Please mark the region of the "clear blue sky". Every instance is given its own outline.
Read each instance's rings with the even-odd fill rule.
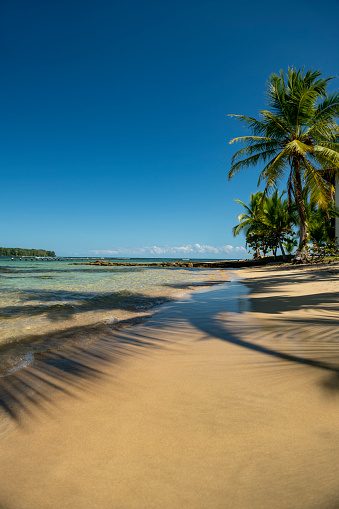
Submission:
[[[140,255],[226,258],[244,256],[244,237],[233,238],[231,231],[241,210],[234,197],[247,202],[251,191],[256,191],[258,169],[246,171],[227,182],[227,174],[235,147],[228,144],[230,139],[241,134],[240,127],[227,113],[239,113],[256,116],[265,105],[265,89],[268,75],[291,66],[320,69],[325,76],[338,75],[338,1],[332,0],[325,2],[297,0],[293,3],[264,1],[169,0],[2,0],[0,10],[1,78],[1,141],[0,160],[1,182],[1,246],[52,249],[60,255]]]

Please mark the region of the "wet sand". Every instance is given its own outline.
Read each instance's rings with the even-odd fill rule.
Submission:
[[[169,304],[143,324],[105,334],[101,341],[68,359],[42,357],[35,366],[0,381],[0,395],[5,411],[2,417],[0,449],[0,509],[96,508],[100,509],[219,508],[246,509],[279,508],[333,509],[339,506],[339,366],[338,317],[339,266],[295,268],[274,266],[241,270],[233,274],[234,282],[195,292],[179,301]],[[247,277],[239,283],[237,276]]]

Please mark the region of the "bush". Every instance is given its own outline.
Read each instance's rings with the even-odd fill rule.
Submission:
[[[339,256],[339,251],[336,239],[329,241],[325,242],[313,243],[311,247],[310,246],[310,251],[311,261],[323,261],[325,257],[334,257]]]

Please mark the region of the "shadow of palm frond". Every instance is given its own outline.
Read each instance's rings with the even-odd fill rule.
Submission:
[[[339,292],[324,292],[322,293],[309,294],[306,296],[278,296],[276,295],[264,297],[255,297],[252,301],[252,307],[253,311],[257,311],[262,313],[277,314],[282,314],[280,313],[296,310],[303,310],[319,308],[324,309],[328,312],[339,312]]]
[[[339,371],[337,372],[332,374],[321,382],[321,387],[329,393],[338,393],[339,391]],[[339,503],[338,506],[336,507],[339,507]]]
[[[241,338],[227,330],[227,321],[226,323],[217,316],[211,318],[210,325],[200,328],[206,333],[207,337],[210,336],[262,354],[267,355],[303,365],[335,372],[339,374],[339,365],[316,358],[307,357],[303,355],[297,355],[268,346],[259,343],[246,340]],[[317,355],[321,357],[323,353],[321,350],[321,337],[318,336],[317,344],[319,345],[319,349],[315,351],[311,349],[308,350],[310,354]],[[334,353],[339,360],[339,344],[335,344],[330,356],[333,360]],[[325,355],[326,357],[330,354],[326,350]],[[310,321],[304,322],[310,325]],[[319,333],[319,329],[317,326],[317,334]],[[248,334],[252,331],[249,329]],[[194,325],[194,320],[192,322]]]
[[[197,304],[195,313],[186,314],[185,318],[196,328],[204,333],[204,339],[218,339],[258,353],[267,356],[299,365],[331,372],[333,376],[327,385],[327,389],[337,390],[338,385],[336,377],[339,373],[339,343],[337,339],[337,328],[338,322],[335,316],[315,317],[309,315],[303,318],[290,320],[286,323],[276,324],[275,331],[279,330],[277,335],[272,334],[273,329],[260,329],[255,333],[255,329],[259,327],[247,322],[246,326],[242,325],[240,329],[234,326],[232,319],[227,320],[223,313],[232,313],[241,314],[252,310],[255,316],[256,308],[251,306],[255,299],[248,299],[248,292],[243,284],[232,282],[219,293],[218,289],[211,294],[192,294],[192,302]],[[316,302],[320,305],[330,302],[337,303],[334,295],[325,293],[303,297],[304,308],[313,308]],[[302,338],[297,342],[288,340],[289,336],[298,338],[299,332],[307,330],[307,339]],[[292,309],[298,305],[296,301],[289,304],[282,301],[279,309]],[[185,307],[178,308],[178,313],[185,314]],[[278,341],[279,333],[284,340]],[[272,299],[277,299],[273,295]]]
[[[102,294],[86,292],[74,292],[60,290],[56,291],[26,290],[25,291],[17,292],[22,302],[26,302],[38,300],[42,303],[36,304],[29,304],[10,306],[0,308],[0,318],[3,320],[8,320],[20,317],[27,317],[31,316],[44,315],[51,321],[60,321],[71,318],[76,314],[90,311],[111,310],[115,309],[138,310],[145,310],[172,300],[169,296],[160,296],[154,297],[140,293],[125,290]]]
[[[293,266],[281,268],[276,266],[271,267],[266,265],[264,268],[256,268],[254,273],[258,273],[259,277],[252,276],[248,279],[242,281],[250,290],[251,294],[273,291],[279,291],[279,288],[290,283],[294,285],[310,282],[324,282],[328,283],[329,280],[335,281],[339,281],[339,265],[312,266],[307,265],[297,267]],[[276,274],[277,272],[283,270],[283,273]],[[269,275],[262,275],[263,272]],[[293,280],[291,281],[292,274],[293,272]]]
[[[140,328],[133,327],[133,334],[127,334],[125,328],[147,320],[150,316],[144,316],[137,319],[121,321],[114,325],[100,324],[94,326],[76,327],[41,337],[34,337],[38,350],[35,356],[35,361],[33,365],[7,376],[0,377],[0,407],[4,413],[19,423],[24,412],[34,417],[34,408],[44,408],[44,402],[53,402],[53,392],[57,391],[69,396],[75,397],[74,389],[85,390],[89,384],[104,374],[105,366],[121,363],[126,357],[134,355],[141,350],[160,347],[163,341],[151,340],[144,334]],[[82,338],[92,338],[93,343],[84,349],[81,344]],[[56,351],[58,341],[60,345],[60,351]],[[54,351],[51,345],[55,345]]]

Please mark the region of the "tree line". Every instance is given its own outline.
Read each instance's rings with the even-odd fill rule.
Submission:
[[[8,248],[0,247],[0,256],[27,256],[50,257],[54,257],[56,256],[54,251],[50,251],[41,249],[34,249],[12,248]]]
[[[284,191],[280,194],[276,189],[271,196],[265,196],[263,192],[252,193],[248,205],[237,199],[235,200],[244,207],[245,211],[237,217],[239,222],[232,230],[234,237],[241,233],[245,233],[246,244],[255,257],[266,256],[271,250],[275,258],[279,247],[284,261],[288,260],[285,253],[291,254],[298,245],[297,237],[299,236],[299,218],[297,206],[294,201],[290,202],[285,197]],[[304,196],[305,217],[308,227],[308,246],[310,254],[318,257],[329,254],[334,254],[337,250],[335,235],[335,217],[339,217],[339,211],[330,200],[326,211]]]
[[[333,200],[335,175],[339,172],[339,127],[336,119],[339,115],[339,92],[328,93],[327,88],[333,77],[323,78],[320,71],[297,69],[290,67],[285,78],[283,71],[270,76],[266,93],[268,109],[260,110],[258,119],[242,115],[233,115],[251,134],[232,139],[230,143],[242,142],[245,146],[234,154],[228,176],[230,180],[240,170],[261,165],[258,182],[258,187],[262,182],[265,186],[261,194],[252,195],[249,207],[254,210],[259,204],[260,214],[256,210],[255,228],[245,229],[241,227],[242,219],[234,232],[244,229],[248,243],[257,243],[253,236],[258,237],[260,228],[265,249],[277,242],[280,247],[290,239],[293,226],[297,219],[299,239],[296,260],[302,262],[308,261],[310,246],[326,227],[335,214]],[[277,225],[275,233],[267,234],[268,210],[274,203],[288,214],[292,213],[284,231]],[[287,192],[287,201],[277,194],[279,187]],[[271,195],[273,202],[268,201]],[[251,215],[248,210],[245,214]]]

